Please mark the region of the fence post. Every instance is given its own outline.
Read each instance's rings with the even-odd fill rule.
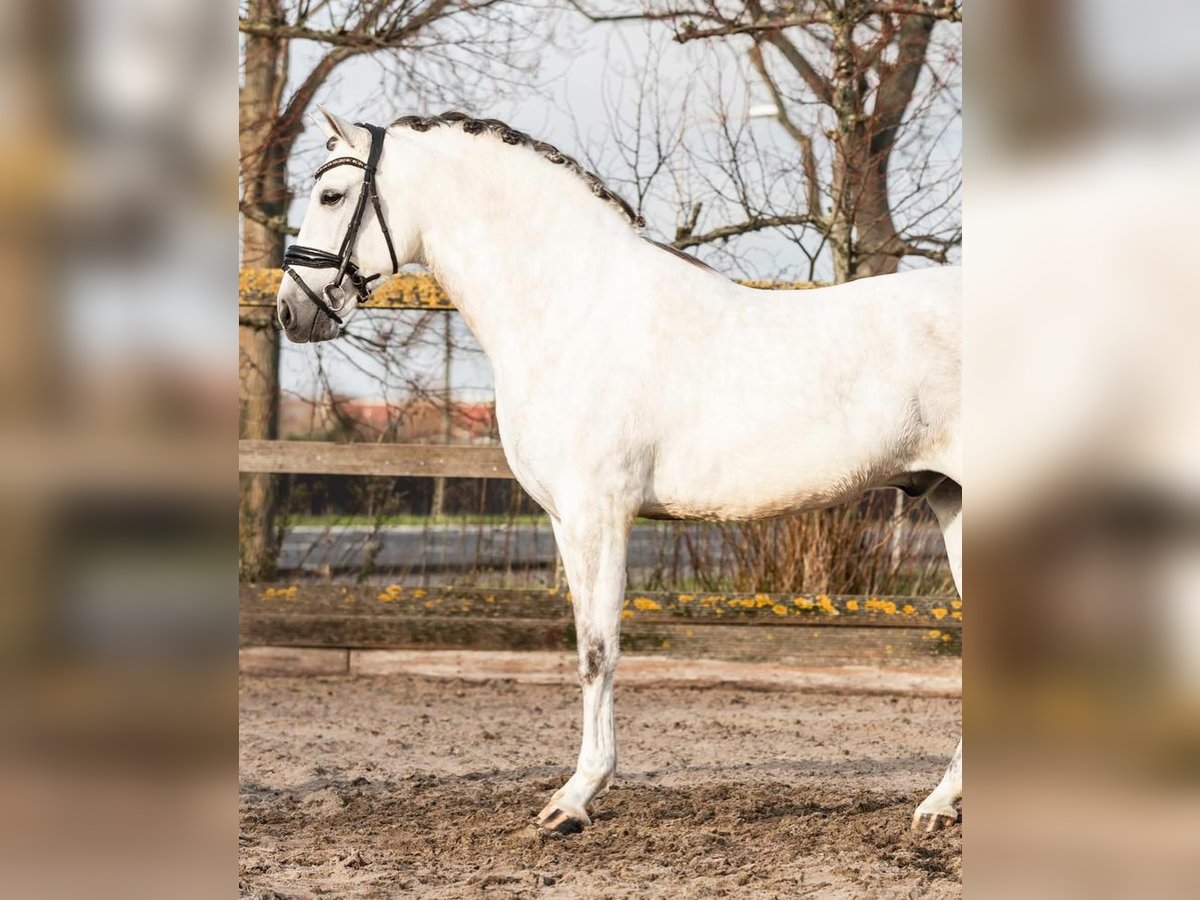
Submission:
[[[239,434],[240,438],[274,440],[277,436],[279,344],[273,321],[273,310],[242,309],[239,318]],[[239,565],[241,577],[246,580],[268,580],[273,577],[277,553],[276,516],[277,508],[277,476],[264,473],[242,473],[240,477],[239,513]]]
[[[894,501],[890,542],[892,573],[898,573],[901,565],[905,533],[905,494],[901,491],[896,489]]]
[[[452,356],[452,312],[448,310],[444,313],[443,328],[443,377],[441,390],[443,405],[442,410],[442,443],[450,445],[452,438],[452,389],[451,378]],[[431,509],[431,517],[436,520],[442,519],[444,514],[446,479],[442,475],[434,479]]]

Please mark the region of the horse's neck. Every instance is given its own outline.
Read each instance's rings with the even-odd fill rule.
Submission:
[[[521,149],[490,143],[488,138],[463,136],[468,145],[454,158],[443,156],[424,186],[422,240],[425,262],[461,312],[497,371],[512,360],[537,356],[540,347],[549,352],[557,339],[585,316],[597,302],[614,302],[606,286],[612,283],[614,270],[644,243],[621,217],[594,196],[571,175]]]

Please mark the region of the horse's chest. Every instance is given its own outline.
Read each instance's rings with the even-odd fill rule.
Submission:
[[[551,486],[554,474],[546,459],[545,446],[550,423],[546,422],[540,427],[537,420],[530,420],[529,410],[505,401],[501,392],[497,390],[496,411],[498,428],[506,459],[515,478],[529,496],[552,515],[556,513]]]

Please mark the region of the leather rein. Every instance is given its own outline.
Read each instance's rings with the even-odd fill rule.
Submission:
[[[356,122],[371,134],[370,150],[366,162],[352,157],[339,157],[325,163],[316,170],[315,177],[318,181],[326,171],[341,165],[352,165],[364,170],[362,187],[355,209],[337,255],[320,249],[293,244],[285,249],[283,270],[291,276],[318,308],[340,325],[345,323],[339,315],[345,308],[348,296],[341,283],[348,278],[361,304],[369,298],[369,283],[381,277],[380,273],[364,276],[351,259],[369,198],[388,247],[394,274],[398,272],[399,266],[392,239],[382,212],[375,177],[384,142],[386,131],[384,127]],[[327,283],[319,294],[304,281],[296,268],[336,269],[336,277]]]

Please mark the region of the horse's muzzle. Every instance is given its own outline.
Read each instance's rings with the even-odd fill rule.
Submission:
[[[279,323],[288,340],[295,343],[318,342],[333,339],[340,333],[340,324],[326,313],[312,304],[304,302],[303,298],[292,299],[280,297],[277,303],[277,312]]]

